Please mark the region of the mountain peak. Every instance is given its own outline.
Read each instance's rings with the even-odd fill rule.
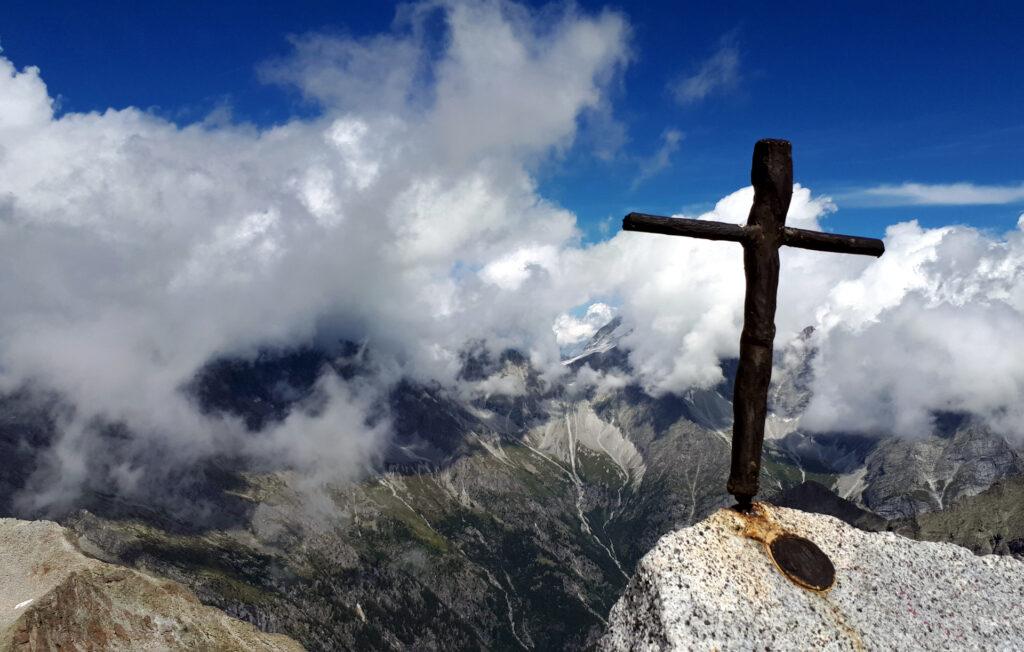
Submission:
[[[762,543],[746,536],[748,517],[723,509],[694,526],[666,535],[641,561],[625,593],[611,611],[608,628],[600,646],[605,650],[668,649],[751,649],[758,646],[776,649],[1010,649],[1024,639],[1024,621],[1006,616],[1018,611],[1024,576],[1024,566],[1013,558],[979,557],[953,544],[921,543],[890,533],[865,533],[831,517],[764,505],[764,515],[787,532],[810,538],[831,558],[836,570],[836,583],[827,592],[806,591],[787,580],[775,567]]]
[[[562,361],[563,365],[573,367],[579,366],[585,361],[590,361],[599,356],[617,348],[621,339],[630,333],[633,329],[623,327],[623,322],[621,316],[616,316],[599,329],[595,333],[578,352]]]

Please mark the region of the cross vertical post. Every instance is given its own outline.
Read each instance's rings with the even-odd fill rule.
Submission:
[[[791,199],[793,178],[790,142],[781,140],[761,140],[754,147],[751,178],[754,189],[754,201],[747,220],[748,236],[743,243],[746,290],[744,306],[744,321],[740,342],[740,354],[735,383],[733,407],[734,417],[731,466],[727,489],[737,500],[741,509],[746,509],[757,492],[767,407],[767,398],[772,371],[775,330],[775,317],[780,264],[778,250],[784,239],[785,222]]]
[[[751,178],[754,189],[754,199],[746,225],[631,213],[623,221],[623,230],[730,241],[742,243],[746,285],[743,327],[740,342],[740,356],[734,388],[734,417],[730,475],[726,488],[737,500],[737,509],[749,511],[758,489],[767,406],[767,398],[772,372],[776,306],[780,264],[778,249],[783,245],[819,251],[877,256],[884,254],[884,243],[878,239],[832,234],[787,227],[785,223],[792,195],[793,179],[791,144],[786,140],[766,139],[757,142],[754,149]]]

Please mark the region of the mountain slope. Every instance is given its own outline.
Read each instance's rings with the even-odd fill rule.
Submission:
[[[567,366],[567,378],[548,384],[516,350],[492,355],[484,345],[467,348],[458,389],[401,378],[383,396],[375,411],[393,424],[391,441],[358,480],[322,485],[287,470],[257,470],[240,459],[212,459],[175,477],[165,495],[128,498],[108,492],[106,476],[91,478],[85,494],[60,518],[97,557],[175,579],[189,587],[202,601],[266,630],[285,632],[310,649],[580,649],[595,645],[609,611],[641,557],[665,534],[691,524],[733,501],[724,491],[730,456],[732,362],[725,361],[721,385],[654,397],[633,383],[586,384],[595,372],[628,379],[628,357],[621,347],[622,323],[611,323]],[[869,530],[895,527],[886,518],[918,516],[950,505],[1020,471],[1020,451],[971,420],[946,417],[941,428],[912,441],[879,436],[804,432],[800,427],[813,348],[807,334],[782,355],[761,479],[763,495],[836,515]],[[235,418],[255,431],[314,405],[317,378],[326,372],[345,382],[374,374],[373,350],[343,343],[335,350],[264,351],[253,358],[213,361],[188,389],[208,414]],[[35,444],[53,436],[59,403],[19,397],[0,405],[0,445],[13,454],[1,459],[8,509],[40,460]],[[116,461],[119,441],[112,428],[108,454]]]
[[[922,514],[900,525],[897,531],[924,540],[956,543],[980,554],[1009,554],[1024,559],[1024,476],[1003,479],[977,495],[962,497],[945,510]]]
[[[85,649],[120,650],[201,649],[210,650],[297,651],[303,648],[285,636],[262,633],[250,624],[229,617],[215,609],[201,605],[194,595],[177,583],[91,559],[81,554],[69,541],[63,528],[53,522],[0,519],[0,598],[4,605],[0,612],[0,648],[14,650]]]

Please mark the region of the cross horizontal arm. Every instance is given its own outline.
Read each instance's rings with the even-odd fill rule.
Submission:
[[[752,227],[713,221],[658,216],[633,212],[627,215],[623,221],[623,230],[632,231],[693,237],[712,240],[721,240],[744,243],[754,235],[761,232],[757,226]],[[784,227],[782,244],[803,249],[850,254],[868,255],[879,257],[884,253],[884,243],[878,239],[826,233],[789,227]]]
[[[783,244],[799,248],[821,251],[851,254],[869,255],[879,257],[884,253],[884,242],[878,239],[826,233],[789,227],[784,227]]]
[[[633,212],[627,215],[623,221],[623,230],[694,237],[713,240],[723,240],[737,242],[744,242],[747,237],[747,228],[739,225],[720,222],[657,216]]]

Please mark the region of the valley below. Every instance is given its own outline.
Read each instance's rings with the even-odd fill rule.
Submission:
[[[244,460],[222,456],[197,462],[174,491],[174,509],[154,498],[127,497],[95,485],[53,517],[72,532],[86,555],[174,580],[188,587],[203,602],[268,632],[286,634],[309,649],[589,649],[598,643],[610,611],[642,556],[665,534],[701,520],[732,501],[725,491],[731,431],[731,364],[724,363],[725,380],[717,387],[654,397],[635,384],[585,384],[584,376],[627,370],[627,357],[617,344],[623,325],[614,320],[565,362],[568,372],[562,384],[545,383],[516,351],[467,358],[464,380],[514,379],[521,392],[466,395],[439,386],[403,380],[392,387],[386,407],[395,433],[386,451],[354,481],[320,483],[289,469],[255,468]],[[968,415],[936,414],[935,429],[912,439],[880,435],[804,432],[798,422],[808,399],[809,357],[782,352],[773,387],[761,483],[763,499],[803,510],[831,514],[861,529],[894,531],[913,538],[958,543],[979,554],[1024,555],[1024,452]],[[346,379],[358,374],[350,355],[302,349],[210,363],[189,389],[207,414],[231,414],[255,431],[301,407],[323,372]],[[59,399],[22,391],[5,396],[0,404],[0,444],[4,468],[1,503],[5,516],[36,517],[20,500],[47,444],[56,434]]]

